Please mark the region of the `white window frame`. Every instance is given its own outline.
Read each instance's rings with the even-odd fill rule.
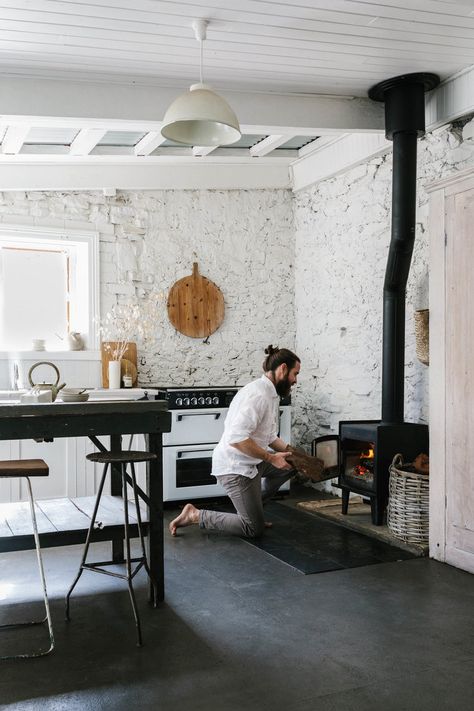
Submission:
[[[30,226],[0,223],[0,242],[9,238],[28,241],[48,241],[51,245],[60,247],[67,243],[86,243],[88,247],[88,261],[87,265],[89,281],[88,296],[89,301],[88,328],[86,350],[98,350],[100,346],[98,322],[99,318],[99,236],[97,232],[89,231],[37,226]]]

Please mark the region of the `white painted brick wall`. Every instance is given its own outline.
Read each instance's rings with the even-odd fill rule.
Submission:
[[[157,287],[166,294],[173,282],[191,272],[193,261],[199,261],[200,271],[222,289],[226,305],[225,322],[207,343],[178,334],[169,323],[164,302],[157,314],[156,344],[140,355],[140,383],[241,385],[260,374],[264,348],[269,342],[294,348],[302,359],[302,370],[295,396],[294,441],[307,446],[316,435],[336,431],[340,418],[377,418],[380,414],[381,341],[383,281],[390,234],[391,156],[379,157],[297,195],[284,190],[214,191],[118,191],[116,197],[106,197],[100,192],[7,192],[0,195],[0,221],[98,230],[100,238],[101,309],[104,314],[114,303]],[[445,129],[419,141],[417,236],[407,293],[406,418],[412,421],[428,421],[427,367],[417,361],[414,349],[413,310],[428,306],[428,198],[422,186],[468,165],[474,159],[474,147],[460,141],[460,131]]]
[[[98,231],[100,235],[101,310],[104,315],[116,301],[125,302],[136,294],[142,295],[155,288],[164,292],[165,297],[156,316],[156,342],[145,352],[139,352],[139,378],[141,383],[201,385],[244,384],[260,374],[264,348],[269,342],[294,348],[295,334],[294,301],[294,231],[291,192],[286,190],[184,191],[119,192],[115,197],[106,197],[100,192],[6,192],[0,195],[0,220],[7,223],[37,224]],[[166,296],[175,280],[191,273],[193,261],[197,261],[201,273],[216,283],[223,292],[226,308],[224,324],[205,342],[178,334],[167,319]]]
[[[296,350],[302,359],[302,369],[295,397],[294,440],[307,446],[315,436],[337,432],[339,419],[379,419],[381,408],[381,347],[383,284],[390,237],[391,179],[392,154],[372,159],[367,163],[319,184],[295,196],[296,263],[295,282],[295,303],[297,338]],[[445,129],[418,142],[418,196],[416,241],[407,288],[406,363],[405,414],[408,421],[428,422],[428,368],[416,359],[413,316],[414,309],[428,308],[428,196],[423,186],[465,167],[474,160],[474,146],[460,143],[460,131]]]

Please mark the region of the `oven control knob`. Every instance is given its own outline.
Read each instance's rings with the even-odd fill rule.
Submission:
[[[206,404],[210,405],[211,403],[212,405],[212,398],[210,397],[206,397],[206,401],[205,399]]]
[[[189,406],[190,404],[190,399],[187,397],[186,396],[183,400],[184,407],[185,406]]]
[[[212,403],[216,405],[219,405],[219,398],[218,396],[214,396],[212,399]]]
[[[200,405],[204,405],[205,404],[205,400],[202,396],[198,398],[198,402]]]
[[[192,397],[190,401],[191,405],[195,406],[196,404],[197,406],[197,402],[198,402],[196,397]]]
[[[183,403],[183,402],[182,398],[178,397],[177,399],[176,397],[176,404],[177,406],[181,406]]]

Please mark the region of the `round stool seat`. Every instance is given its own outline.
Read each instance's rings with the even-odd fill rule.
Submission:
[[[122,450],[124,451],[117,451],[97,452],[86,455],[86,457],[89,461],[107,464],[112,463],[128,463],[145,462],[154,460],[158,457],[156,454],[144,451]]]

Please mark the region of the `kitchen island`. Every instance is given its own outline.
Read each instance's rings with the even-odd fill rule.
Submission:
[[[137,401],[92,402],[79,403],[11,404],[0,405],[0,440],[31,439],[49,441],[63,437],[88,437],[101,451],[121,449],[121,435],[144,434],[148,451],[157,454],[156,459],[147,464],[146,491],[139,494],[148,508],[147,532],[150,571],[158,583],[158,594],[153,600],[153,589],[150,585],[151,602],[155,604],[164,598],[162,432],[170,432],[171,418],[164,400],[141,400]],[[45,511],[38,510],[38,515],[46,524],[40,538],[42,546],[66,545],[84,542],[88,525],[90,506],[85,500],[81,506],[81,499],[49,500]],[[2,505],[0,509],[0,552],[32,548],[34,544],[32,532],[22,529],[24,503]],[[113,549],[113,558],[118,562],[123,561],[123,526],[118,523],[122,520],[114,515],[114,509],[119,512],[116,499],[122,495],[119,472],[112,471],[111,497],[106,500],[107,515],[95,533],[95,540],[111,540]],[[100,440],[101,435],[109,437],[111,442],[107,448]],[[137,526],[131,526],[131,533],[137,536]]]

